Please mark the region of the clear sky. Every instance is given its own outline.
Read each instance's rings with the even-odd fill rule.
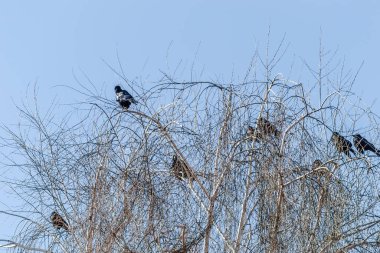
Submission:
[[[144,1],[121,0],[117,1],[84,0],[46,1],[37,0],[29,1],[0,1],[0,123],[10,127],[19,120],[15,105],[26,99],[26,89],[28,85],[37,82],[40,92],[40,107],[48,106],[52,98],[57,97],[61,103],[73,93],[67,89],[57,88],[58,85],[76,86],[73,73],[80,75],[81,71],[85,72],[96,85],[107,90],[104,95],[110,98],[113,94],[113,85],[121,80],[105,66],[102,59],[113,65],[117,64],[117,52],[125,67],[126,76],[131,79],[142,76],[144,80],[157,81],[159,70],[174,69],[181,60],[184,65],[190,66],[194,60],[199,69],[204,69],[203,79],[229,79],[233,70],[238,74],[244,73],[256,48],[265,49],[266,35],[270,26],[273,47],[286,35],[286,42],[290,44],[287,57],[282,60],[283,68],[294,59],[304,59],[314,66],[318,66],[319,43],[321,36],[325,49],[339,50],[339,57],[345,58],[347,68],[357,69],[364,60],[364,64],[353,90],[369,104],[376,100],[380,90],[380,85],[376,77],[379,70],[380,46],[380,1],[376,0],[282,0],[250,1],[202,0],[180,1],[176,0]],[[0,210],[10,210],[13,200],[8,198],[0,181]],[[12,223],[4,215],[0,214],[0,240],[10,233],[10,226],[4,224]],[[375,102],[373,110],[380,115],[380,102]],[[303,75],[301,71],[295,78],[305,82],[312,80],[302,80]],[[0,166],[0,176],[5,169]]]

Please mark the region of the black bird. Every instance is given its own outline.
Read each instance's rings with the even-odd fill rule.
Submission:
[[[257,122],[257,130],[264,136],[273,134],[274,135],[277,137],[281,136],[280,135],[280,131],[277,130],[277,129],[272,123],[265,119],[261,117],[260,117]]]
[[[380,156],[380,150],[379,150],[371,143],[366,139],[359,134],[355,134],[354,136],[353,134],[353,139],[354,145],[359,152],[363,154],[365,150],[371,151],[377,155],[378,156]]]
[[[335,146],[339,153],[344,153],[349,157],[351,157],[350,154],[351,151],[354,155],[355,153],[355,152],[352,148],[352,143],[346,139],[338,133],[337,132],[333,132],[331,139],[331,140]]]
[[[115,86],[116,100],[123,108],[127,110],[131,104],[131,103],[135,103],[136,105],[137,101],[131,96],[133,95],[129,94],[126,90],[121,89],[121,87],[119,86]]]
[[[264,137],[262,135],[258,130],[251,126],[248,126],[247,132],[246,133],[247,137],[249,137],[253,140],[260,140]]]
[[[64,220],[62,216],[60,215],[55,211],[53,213],[52,211],[50,218],[52,223],[54,227],[58,229],[62,228],[68,231],[69,229],[68,223]]]
[[[317,159],[313,162],[312,166],[312,170],[316,169],[322,165],[323,163],[322,164],[321,160]]]
[[[181,159],[175,154],[176,155],[173,155],[172,163],[172,167],[171,168],[174,174],[177,179],[182,180],[186,178],[191,178],[191,180],[195,180],[194,179],[190,174],[189,168],[187,166],[183,160]]]

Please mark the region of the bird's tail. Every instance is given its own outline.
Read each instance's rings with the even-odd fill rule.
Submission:
[[[380,150],[379,149],[375,149],[375,152],[377,156],[380,156]]]

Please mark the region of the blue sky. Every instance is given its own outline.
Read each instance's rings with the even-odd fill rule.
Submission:
[[[357,1],[349,0],[304,0],[234,1],[218,0],[202,1],[198,0],[186,1],[163,0],[159,1],[72,1],[36,1],[1,1],[0,6],[0,107],[1,123],[9,127],[18,122],[18,114],[15,105],[20,105],[26,98],[26,87],[36,82],[39,89],[41,107],[48,107],[54,97],[63,103],[67,98],[74,99],[72,91],[56,87],[60,85],[76,86],[73,73],[80,75],[81,71],[85,72],[98,87],[107,90],[105,96],[113,98],[113,85],[121,80],[107,68],[102,59],[113,65],[117,65],[117,52],[124,66],[126,74],[131,80],[140,77],[149,85],[149,81],[156,81],[160,70],[173,70],[179,62],[189,67],[195,60],[198,70],[204,69],[203,79],[229,79],[233,70],[238,75],[245,72],[251,58],[257,48],[264,50],[267,38],[268,27],[271,27],[271,43],[274,48],[284,35],[289,46],[288,51],[282,62],[285,75],[292,60],[306,59],[314,68],[318,66],[319,43],[321,38],[326,49],[339,50],[338,57],[345,58],[347,68],[357,69],[364,60],[364,64],[353,90],[369,104],[376,100],[380,90],[380,85],[376,77],[379,70],[380,46],[380,1],[374,0]],[[4,194],[4,187],[0,182],[0,210],[9,210],[13,201]],[[11,231],[2,224],[14,224],[0,213],[0,239],[4,238]],[[305,69],[301,69],[294,78],[307,83]],[[380,115],[380,103],[375,101],[373,110]],[[0,168],[0,176],[5,168]],[[189,76],[186,71],[182,76]]]

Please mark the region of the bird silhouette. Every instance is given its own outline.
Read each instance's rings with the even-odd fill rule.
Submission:
[[[50,218],[52,223],[54,227],[58,229],[62,228],[68,231],[69,229],[68,223],[64,220],[62,216],[60,215],[55,211],[53,213],[52,211]]]
[[[333,132],[331,139],[331,140],[335,146],[339,153],[343,153],[350,157],[350,153],[351,151],[354,155],[355,153],[355,152],[352,148],[352,143],[346,139],[338,133],[337,132]]]
[[[249,137],[253,140],[261,140],[263,137],[261,133],[255,128],[251,126],[248,126],[246,134],[248,138]]]
[[[353,141],[354,145],[358,151],[359,152],[363,154],[366,150],[370,151],[374,153],[378,156],[380,156],[380,150],[379,150],[371,143],[366,139],[359,134],[355,134],[354,136],[353,134]]]
[[[319,167],[323,164],[321,160],[317,159],[312,163],[312,170],[317,169]]]
[[[257,122],[257,129],[263,136],[272,135],[272,134],[276,136],[277,137],[279,137],[281,133],[278,130],[272,123],[265,119],[261,117],[260,117]]]
[[[195,180],[194,179],[191,175],[189,169],[183,160],[181,159],[175,154],[176,155],[173,155],[172,163],[172,167],[171,168],[174,174],[177,179],[182,180],[186,178],[190,178],[191,180]]]
[[[131,104],[131,103],[135,103],[136,105],[137,101],[133,98],[134,97],[125,90],[121,89],[121,87],[119,86],[115,86],[116,101],[119,102],[119,103],[123,108],[127,110]]]

